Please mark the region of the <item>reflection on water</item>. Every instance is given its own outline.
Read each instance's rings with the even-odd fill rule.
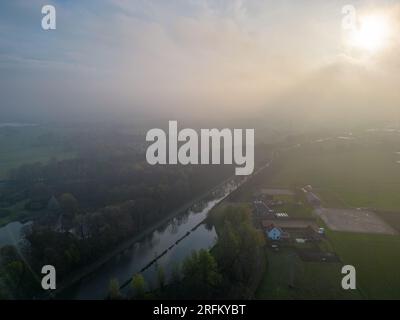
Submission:
[[[162,227],[150,234],[146,236],[140,241],[135,243],[128,249],[122,252],[106,263],[65,293],[65,298],[78,299],[103,299],[107,294],[110,279],[115,278],[122,284],[129,280],[133,275],[141,270],[150,262],[166,251],[167,252],[158,259],[157,264],[163,267],[165,271],[167,281],[176,266],[180,263],[194,250],[198,250],[204,248],[210,248],[215,244],[217,236],[214,228],[209,230],[204,224],[193,230],[197,226],[206,218],[208,213],[215,205],[236,188],[233,184],[228,184],[218,192],[214,193],[212,198],[205,201],[201,201],[189,210],[182,214],[172,219]],[[142,272],[150,289],[156,288],[156,264],[152,264],[149,268]],[[129,290],[129,285],[123,291]],[[189,232],[188,236],[182,239]]]
[[[23,224],[17,221],[16,222],[12,222],[5,226],[0,228],[0,248],[7,245],[11,245],[18,246],[22,238],[23,233],[25,229],[31,225],[31,221]]]

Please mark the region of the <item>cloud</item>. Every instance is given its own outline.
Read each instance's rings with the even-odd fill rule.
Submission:
[[[21,112],[55,114],[84,110],[95,115],[100,112],[125,115],[144,111],[178,117],[217,116],[242,116],[256,110],[271,109],[277,102],[284,103],[282,97],[290,97],[307,105],[325,97],[322,101],[329,102],[329,97],[341,92],[334,79],[340,83],[346,76],[334,69],[347,69],[338,66],[349,65],[350,74],[360,61],[353,57],[343,55],[341,44],[341,1],[321,2],[241,0],[190,0],[165,1],[147,0],[130,1],[114,0],[76,2],[68,1],[52,1],[57,9],[57,31],[45,32],[40,29],[40,7],[43,1],[30,1],[2,2],[0,26],[0,92],[3,102],[1,108],[12,110],[20,108]],[[398,51],[394,50],[376,59],[377,70],[367,70],[368,74],[390,74],[390,68],[399,64]],[[346,80],[356,96],[359,92],[354,84],[366,78],[350,77]],[[310,91],[309,95],[302,94],[302,90]],[[311,96],[314,89],[317,96]]]

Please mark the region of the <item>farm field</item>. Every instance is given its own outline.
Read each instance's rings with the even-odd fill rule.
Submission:
[[[362,295],[357,291],[344,291],[341,287],[341,281],[342,277],[341,272],[342,263],[305,262],[300,259],[293,249],[287,248],[281,248],[279,252],[275,252],[267,248],[268,266],[263,279],[256,293],[256,299],[282,299],[286,300],[299,299],[360,299]]]
[[[400,198],[397,193],[400,188],[400,158],[397,144],[390,139],[384,141],[364,138],[351,143],[338,141],[321,144],[312,144],[286,151],[281,154],[275,163],[273,173],[266,179],[269,184],[285,187],[311,185],[324,200],[327,207],[365,207],[391,211],[400,211]]]
[[[357,285],[364,298],[369,299],[400,299],[400,237],[387,235],[363,234],[336,232],[329,232],[329,239],[335,251],[341,258],[344,264],[351,264],[356,268],[357,274]]]
[[[71,152],[67,152],[59,140],[63,135],[62,129],[56,129],[38,126],[34,126],[30,127],[0,127],[0,147],[1,151],[0,156],[0,179],[7,179],[9,170],[17,167],[23,164],[27,164],[37,162],[46,162],[54,158],[61,159],[70,158],[74,156]]]
[[[25,164],[38,163],[36,162],[45,163],[52,159],[56,159],[60,160],[74,157],[73,153],[66,150],[64,143],[64,139],[68,133],[67,129],[54,127],[42,126],[23,126],[25,125],[7,126],[0,126],[0,181],[9,179],[9,174],[11,170]],[[27,201],[21,201],[7,207],[0,207],[0,227],[4,226],[13,221],[23,221],[31,219],[35,216],[35,213],[27,211],[24,207]]]
[[[400,299],[400,235],[400,198],[398,194],[400,187],[400,155],[396,139],[385,136],[370,136],[349,141],[333,141],[322,144],[310,144],[288,150],[280,154],[279,158],[275,163],[274,172],[264,179],[266,185],[272,185],[292,189],[310,184],[321,199],[325,208],[330,208],[335,219],[334,226],[343,225],[334,232],[321,219],[320,221],[326,228],[327,241],[322,244],[330,251],[335,252],[342,263],[313,263],[301,261],[292,248],[279,252],[267,251],[269,265],[256,297],[263,299]],[[357,273],[357,291],[344,291],[340,286],[342,277],[341,270],[342,265],[354,265]],[[357,228],[352,229],[351,223],[355,224]],[[363,223],[363,227],[359,228],[359,223]],[[380,234],[375,232],[389,233]]]

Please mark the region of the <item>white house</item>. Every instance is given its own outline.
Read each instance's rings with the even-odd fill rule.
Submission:
[[[282,236],[283,232],[279,227],[276,227],[272,224],[266,228],[266,232],[269,239],[276,241],[276,240],[280,240]]]

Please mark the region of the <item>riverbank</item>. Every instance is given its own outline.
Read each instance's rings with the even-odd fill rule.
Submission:
[[[150,264],[155,258],[154,254],[156,250],[152,249],[152,254],[146,257],[138,256],[134,258],[133,265],[123,265],[124,271],[121,271],[121,267],[119,261],[114,265],[115,271],[110,271],[108,265],[113,265],[112,258],[118,258],[120,253],[125,253],[129,255],[133,248],[147,237],[155,232],[167,224],[174,218],[189,210],[198,202],[213,194],[215,199],[215,192],[235,181],[236,176],[231,176],[220,183],[211,189],[196,197],[191,201],[172,212],[163,219],[122,243],[106,255],[87,266],[79,270],[59,284],[57,289],[50,297],[54,298],[77,299],[105,298],[104,296],[92,295],[91,292],[101,292],[100,288],[107,287],[110,279],[118,275],[120,283],[125,283],[137,272]],[[224,198],[239,187],[246,183],[249,179],[255,176],[264,169],[270,165],[271,161],[261,167],[252,175],[241,178],[240,182],[229,192],[221,198]],[[176,259],[174,250],[166,255],[164,251],[169,247],[159,249],[158,253],[162,252],[162,255],[156,253],[156,256],[161,256],[161,259],[172,255]],[[185,233],[191,230],[194,225],[184,231]],[[195,237],[197,236],[197,232],[192,232]],[[199,245],[199,243],[195,243],[195,247]],[[96,272],[101,269],[100,274]],[[97,281],[102,282],[101,286]],[[47,295],[42,298],[49,298]],[[89,280],[82,282],[85,279]]]
[[[58,297],[69,288],[78,283],[111,260],[115,256],[128,249],[133,245],[165,225],[172,219],[189,210],[193,205],[209,196],[211,194],[222,187],[226,186],[235,177],[229,177],[211,189],[205,192],[179,208],[175,210],[158,222],[140,232],[140,233],[118,245],[115,249],[111,251],[106,255],[87,266],[81,269],[58,285],[58,289],[52,293],[51,297]]]

